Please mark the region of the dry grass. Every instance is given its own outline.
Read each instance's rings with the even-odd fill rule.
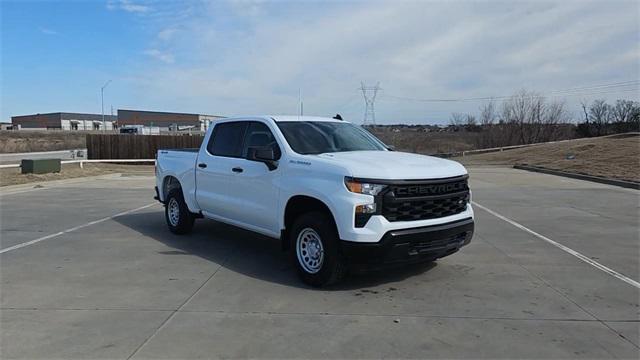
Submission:
[[[510,165],[523,164],[539,166],[546,168],[590,175],[640,182],[640,134],[622,134],[603,138],[579,139],[552,144],[546,144],[529,147],[498,152],[466,156],[454,159],[466,165]]]
[[[23,130],[21,131],[0,131],[0,153],[15,153],[45,151],[66,150],[73,149],[86,148],[86,133],[63,131],[37,131]]]
[[[22,184],[36,182],[66,179],[110,174],[114,173],[137,174],[148,175],[152,176],[154,173],[154,167],[151,165],[127,165],[117,164],[95,163],[85,163],[84,169],[80,169],[78,164],[63,164],[62,169],[60,173],[39,174],[20,174],[21,168],[0,169],[0,186],[4,186]]]
[[[400,129],[397,133],[392,131],[392,127],[386,128],[368,129],[378,138],[388,145],[393,145],[397,151],[404,151],[425,154],[445,153],[475,149],[479,133],[465,132],[433,132],[429,133],[419,132],[409,129]]]

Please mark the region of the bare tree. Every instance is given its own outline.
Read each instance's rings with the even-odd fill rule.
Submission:
[[[539,141],[548,141],[557,140],[560,135],[560,130],[559,128],[561,124],[565,124],[570,122],[571,116],[566,108],[566,105],[564,101],[554,101],[545,106],[543,117],[542,128]]]
[[[612,115],[613,121],[622,123],[631,122],[635,113],[638,111],[639,104],[629,100],[617,100],[615,106],[612,107]]]
[[[525,144],[532,143],[537,141],[538,135],[541,130],[539,125],[542,123],[542,113],[544,106],[544,98],[537,93],[521,90],[502,104],[501,115],[501,121],[508,125],[508,142],[518,144]]]
[[[451,114],[450,119],[450,125],[454,126],[459,127],[463,126],[465,124],[467,115],[460,113],[455,112]]]
[[[477,121],[476,116],[471,114],[467,114],[465,117],[465,126],[468,127],[473,127],[477,126]]]
[[[582,100],[580,103],[583,110],[585,121],[585,123],[589,124],[588,106],[589,106],[587,100]]]
[[[484,126],[491,125],[496,121],[497,117],[495,105],[495,102],[492,100],[485,104],[480,107],[480,124]]]
[[[634,101],[634,105],[630,120],[630,121],[633,131],[640,131],[640,103]]]
[[[465,130],[478,132],[474,139],[477,147],[494,147],[551,141],[575,136],[575,126],[570,125],[571,116],[564,101],[549,101],[538,93],[525,90],[520,90],[511,97],[503,102],[499,109],[493,100],[480,106],[479,119],[472,115],[466,115],[459,113],[453,113],[450,118],[451,124],[459,127],[464,123]]]
[[[480,114],[479,118],[481,133],[477,140],[477,146],[481,148],[495,147],[501,145],[500,137],[502,133],[501,130],[502,124],[496,124],[498,116],[496,109],[495,101],[492,100],[480,106]]]
[[[606,134],[607,129],[607,125],[611,122],[612,110],[611,106],[603,99],[599,99],[594,101],[589,108],[589,120],[595,127],[597,137],[598,136]]]
[[[500,116],[500,123],[503,124],[502,136],[508,144],[525,144],[548,141],[555,139],[558,135],[559,124],[567,122],[570,117],[564,102],[552,102],[548,103],[544,97],[537,93],[521,90],[506,101],[502,105]]]

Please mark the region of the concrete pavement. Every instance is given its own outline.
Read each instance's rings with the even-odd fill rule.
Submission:
[[[471,358],[637,358],[639,354],[639,289],[476,207],[477,233],[471,244],[455,255],[430,264],[350,277],[335,287],[316,291],[301,284],[277,241],[208,220],[199,220],[192,234],[181,238],[167,232],[160,204],[110,219],[113,215],[152,203],[153,177],[109,177],[84,182],[62,183],[31,191],[2,195],[0,250],[101,219],[107,219],[0,255],[0,354],[2,358],[374,358]],[[504,168],[471,168],[474,201],[574,250],[623,275],[639,281],[638,191]]]

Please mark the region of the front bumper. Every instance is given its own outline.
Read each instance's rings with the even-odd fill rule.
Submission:
[[[419,228],[436,226],[474,218],[474,212],[471,204],[467,204],[465,211],[457,214],[445,217],[430,219],[410,221],[397,221],[391,222],[381,215],[373,215],[363,228],[357,228],[353,226],[354,214],[354,210],[340,212],[341,208],[335,214],[340,235],[340,238],[349,241],[361,243],[381,243],[383,235],[391,231],[402,230],[410,228]],[[349,219],[350,223],[341,219]]]
[[[439,225],[393,230],[387,231],[378,243],[366,243],[347,241],[341,241],[341,251],[351,265],[364,265],[371,267],[431,261],[454,253],[470,242],[474,231],[474,221],[470,218]]]

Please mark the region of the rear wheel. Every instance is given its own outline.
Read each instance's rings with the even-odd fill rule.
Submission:
[[[194,214],[189,211],[183,196],[181,189],[173,189],[168,194],[165,203],[165,216],[168,227],[171,232],[175,234],[188,234],[192,229],[194,224],[195,218]]]
[[[333,220],[328,214],[321,212],[310,212],[302,215],[295,220],[291,229],[289,237],[292,249],[291,254],[299,275],[304,282],[315,287],[319,287],[335,283],[344,277],[345,271],[345,262],[339,251],[339,237]]]

